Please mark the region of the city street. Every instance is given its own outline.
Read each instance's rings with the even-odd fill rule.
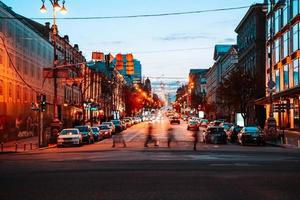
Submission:
[[[138,124],[123,132],[128,148],[123,148],[121,144],[115,148],[111,147],[113,141],[109,139],[90,145],[85,145],[81,147],[53,148],[23,153],[0,155],[0,182],[1,186],[0,193],[0,199],[132,199],[262,199],[300,199],[300,193],[298,187],[300,183],[300,158],[299,150],[267,146],[240,146],[236,144],[218,145],[198,143],[198,151],[192,151],[192,132],[186,130],[186,122],[181,121],[181,125],[172,125],[176,135],[177,143],[171,144],[171,149],[167,148],[166,139],[166,129],[169,125],[168,120],[155,123],[153,132],[160,142],[160,147],[154,147],[151,143],[147,149],[143,147],[148,126],[146,122]]]

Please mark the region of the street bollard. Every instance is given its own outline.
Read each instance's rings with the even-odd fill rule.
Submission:
[[[24,144],[24,151],[26,151],[26,144]]]
[[[288,145],[288,139],[289,138],[285,137],[285,144]]]
[[[298,144],[298,148],[300,148],[300,142],[299,138],[297,142]]]
[[[32,143],[30,143],[30,150],[32,150]]]
[[[1,142],[1,152],[4,152],[4,144],[5,143]]]
[[[281,143],[282,144],[284,144],[283,137],[280,137]]]
[[[15,144],[15,152],[17,152],[18,148],[18,144],[16,142]]]

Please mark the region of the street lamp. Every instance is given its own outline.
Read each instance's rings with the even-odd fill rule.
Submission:
[[[57,87],[58,89],[57,80],[57,71],[56,67],[58,62],[57,53],[56,38],[57,40],[58,31],[56,23],[56,15],[59,10],[60,10],[62,14],[66,14],[67,10],[64,5],[65,5],[65,0],[62,1],[63,8],[59,4],[59,0],[49,0],[52,6],[53,12],[53,27],[52,32],[53,30],[53,36],[52,40],[54,48],[53,69],[54,88],[53,107],[53,120],[51,124],[52,135],[51,140],[54,140],[55,135],[53,134],[57,134],[61,126],[61,122],[58,118],[57,97]],[[42,13],[46,13],[47,11],[45,4],[45,0],[41,0],[42,2],[42,8],[41,6],[40,10]]]
[[[274,28],[273,26],[275,25],[274,18],[275,12],[276,10],[274,10],[275,6],[275,2],[274,0],[273,0],[266,1],[266,3],[267,8],[270,4],[270,12],[269,10],[270,16],[270,30],[269,28],[270,36],[270,40],[269,38],[270,44],[269,42],[270,49],[269,56],[268,54],[269,60],[269,73],[270,77],[269,78],[268,85],[270,100],[270,106],[269,117],[267,121],[268,128],[268,132],[269,134],[273,131],[275,131],[276,123],[276,121],[273,114],[273,89],[276,85],[276,84],[273,80],[273,72],[272,74],[273,68],[273,52],[274,34]],[[280,9],[284,8],[286,5],[286,1],[284,0],[279,0],[276,4],[276,8],[277,10]]]

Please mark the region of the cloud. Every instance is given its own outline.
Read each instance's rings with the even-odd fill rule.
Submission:
[[[207,34],[201,34],[195,35],[184,33],[178,33],[174,34],[171,34],[166,36],[154,38],[162,41],[169,41],[188,40],[205,39],[217,39],[214,37],[212,37]]]
[[[236,43],[236,38],[224,38],[224,39],[218,42],[219,43]]]

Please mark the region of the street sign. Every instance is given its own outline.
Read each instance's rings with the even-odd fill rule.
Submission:
[[[276,85],[276,83],[272,80],[270,80],[270,82],[269,80],[267,84],[269,89],[273,89]]]

